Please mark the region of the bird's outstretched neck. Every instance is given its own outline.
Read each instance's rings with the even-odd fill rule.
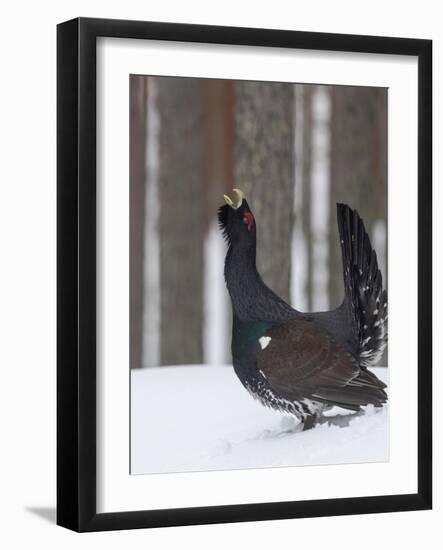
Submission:
[[[276,295],[263,281],[256,267],[256,250],[254,245],[247,249],[240,245],[231,244],[226,256],[224,272],[227,286],[231,299],[234,314],[240,321],[255,321],[259,320],[271,323],[278,323],[295,317],[297,313],[290,305]]]
[[[228,245],[224,272],[228,290],[231,298],[234,315],[242,322],[253,321],[259,321],[277,323],[293,318],[297,313],[284,301],[275,294],[263,281],[256,267],[256,250],[257,230],[254,217],[244,196],[240,191],[236,190],[239,200],[234,203],[229,197],[225,196],[226,204],[219,209],[218,214],[219,226]]]

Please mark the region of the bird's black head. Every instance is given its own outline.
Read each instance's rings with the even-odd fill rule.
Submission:
[[[243,192],[237,189],[233,189],[236,196],[235,202],[228,196],[224,194],[226,204],[219,208],[218,215],[219,225],[225,239],[229,245],[235,246],[242,245],[246,247],[255,247],[256,239],[256,228],[255,219],[245,198]]]

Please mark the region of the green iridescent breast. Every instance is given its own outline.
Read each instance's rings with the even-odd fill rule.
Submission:
[[[268,329],[271,328],[272,324],[267,322],[259,321],[241,321],[234,315],[232,334],[232,354],[234,358],[238,358],[248,353],[255,345],[258,339],[265,334]]]

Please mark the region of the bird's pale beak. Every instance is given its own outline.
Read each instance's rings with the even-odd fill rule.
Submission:
[[[244,198],[244,194],[240,189],[234,188],[233,190],[236,195],[237,201],[235,205],[233,201],[228,195],[224,194],[224,199],[227,205],[236,210],[240,207]]]
[[[223,196],[226,204],[231,207],[234,208],[234,204],[232,200],[228,195],[224,194]]]

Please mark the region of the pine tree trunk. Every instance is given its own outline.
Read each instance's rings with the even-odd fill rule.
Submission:
[[[306,263],[306,277],[305,292],[307,299],[307,311],[312,311],[313,307],[313,241],[311,221],[312,183],[312,134],[313,118],[312,107],[313,87],[308,85],[303,85],[303,93],[302,106],[303,110],[302,147],[302,195],[303,199],[302,220],[303,234],[306,241],[306,248],[307,252]]]
[[[371,236],[373,225],[378,219],[387,220],[387,168],[386,145],[387,130],[386,125],[386,91],[382,89],[357,87],[333,86],[332,91],[331,145],[331,219],[335,224],[330,233],[330,259],[331,263],[330,282],[330,294],[331,306],[337,306],[343,298],[343,283],[341,255],[336,226],[336,202],[344,202],[357,209],[364,220],[367,230]]]
[[[136,368],[141,367],[142,361],[143,311],[143,294],[144,229],[145,211],[145,155],[146,133],[147,83],[147,78],[140,76],[130,76],[130,83],[130,210],[130,368]]]
[[[205,220],[205,199],[203,191],[204,143],[204,123],[203,116],[204,94],[202,80],[186,78],[158,78],[158,106],[160,118],[159,145],[159,189],[160,205],[159,220],[161,301],[160,356],[162,365],[202,363],[203,355],[203,244]]]
[[[290,84],[254,82],[237,82],[236,113],[235,186],[243,190],[255,216],[257,224],[257,266],[264,280],[281,298],[289,301],[290,295],[291,240],[293,221],[294,176],[293,167],[294,145],[294,87]]]
[[[215,231],[224,251],[223,239],[218,229],[217,210],[224,203],[223,194],[228,193],[232,190],[234,179],[234,151],[235,129],[234,109],[235,91],[235,81],[229,80],[205,79],[206,98],[205,105],[206,133],[204,178],[205,182],[207,204],[206,208],[207,230],[207,237],[210,238],[209,230]],[[219,257],[218,268],[215,264],[211,267],[217,270],[217,276],[211,277],[210,272],[211,268],[206,267],[205,274],[212,279],[205,282],[206,290],[211,292],[211,299],[205,300],[205,311],[210,315],[205,322],[206,331],[215,330],[209,319],[218,326],[217,339],[218,345],[205,350],[205,362],[220,364],[230,363],[232,359],[231,351],[232,313],[230,301],[223,275],[223,268],[220,264],[225,260]],[[215,313],[210,308],[216,308]]]
[[[204,172],[207,203],[206,215],[209,223],[215,219],[218,208],[223,204],[223,194],[232,190],[234,179],[234,151],[235,129],[234,112],[235,86],[234,81],[209,79],[205,82],[205,117],[206,121],[205,146],[205,159]]]

